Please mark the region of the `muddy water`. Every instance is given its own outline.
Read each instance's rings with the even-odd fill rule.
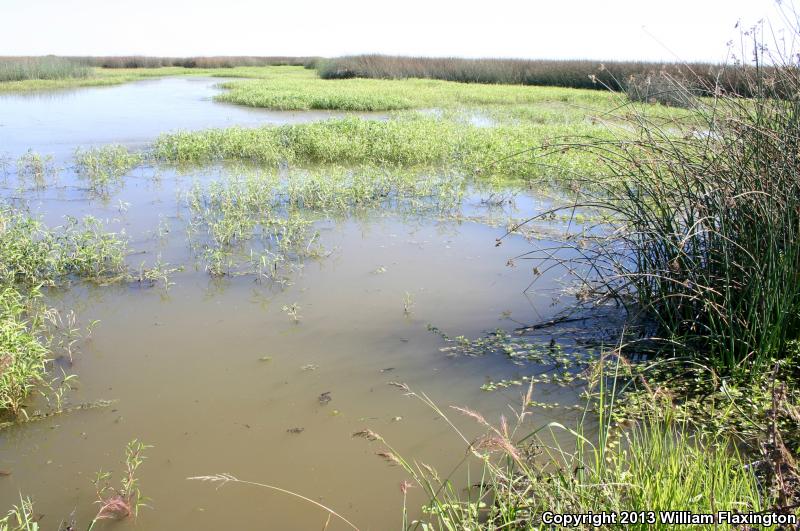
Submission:
[[[113,399],[110,407],[69,413],[0,432],[0,469],[12,474],[0,479],[0,508],[10,507],[22,493],[32,496],[48,530],[73,512],[84,525],[96,511],[91,480],[98,469],[120,471],[124,445],[134,437],[152,445],[140,475],[142,490],[151,500],[138,519],[112,525],[151,530],[190,529],[322,529],[327,516],[308,504],[265,489],[240,485],[215,486],[185,479],[191,476],[225,473],[295,491],[334,508],[363,529],[383,530],[400,527],[402,500],[399,485],[406,475],[374,455],[382,447],[351,436],[366,427],[383,435],[403,456],[430,464],[446,476],[463,458],[466,445],[432,411],[388,383],[396,380],[426,393],[442,406],[459,405],[478,410],[494,420],[519,401],[520,388],[489,393],[478,390],[487,380],[516,377],[528,371],[498,356],[450,358],[439,350],[446,344],[426,327],[429,323],[453,335],[480,336],[490,328],[514,329],[516,322],[529,323],[554,315],[561,307],[552,300],[562,287],[555,273],[543,279],[532,293],[521,293],[531,280],[529,267],[507,268],[507,258],[531,249],[523,238],[511,238],[499,249],[493,242],[504,230],[482,223],[378,213],[362,218],[321,221],[316,225],[331,256],[307,263],[289,286],[263,285],[248,277],[215,281],[196,265],[185,235],[185,217],[179,198],[194,182],[226,177],[218,168],[181,175],[165,170],[138,168],[127,177],[123,188],[104,200],[91,197],[66,169],[51,188],[23,194],[32,209],[53,225],[67,215],[95,214],[106,222],[109,230],[126,232],[135,255],[128,257],[132,266],[159,256],[168,263],[188,265],[170,289],[121,286],[98,288],[77,286],[67,293],[49,293],[52,305],[78,310],[82,322],[101,321],[68,368],[80,378],[75,390],[67,396],[70,405]],[[540,388],[537,397],[567,403],[575,399],[569,390]],[[114,126],[95,141],[148,137],[145,127],[114,138]],[[487,215],[476,194],[464,201],[464,214]],[[133,85],[71,94],[66,98],[106,97],[104,90],[137,90]],[[560,409],[537,413],[537,423],[571,418]],[[545,207],[535,197],[521,197],[519,207],[528,214]],[[209,114],[247,112],[206,101],[202,104]],[[409,510],[413,517],[424,500],[419,488],[410,490]],[[481,433],[473,421],[452,416],[469,437]],[[301,320],[295,324],[281,307],[297,303]],[[189,79],[158,81],[196,89],[203,82]],[[19,194],[12,174],[3,189],[6,196]],[[407,292],[412,302],[409,315],[403,310]],[[329,529],[345,529],[339,522],[331,521]],[[57,106],[59,100],[31,100]]]

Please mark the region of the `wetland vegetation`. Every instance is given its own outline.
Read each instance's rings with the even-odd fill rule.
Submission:
[[[79,147],[65,160],[32,151],[14,153],[5,170],[0,227],[0,399],[11,463],[32,463],[14,438],[57,417],[83,438],[86,419],[70,413],[101,398],[99,390],[122,393],[141,430],[162,406],[170,413],[146,440],[177,450],[159,462],[161,479],[202,466],[208,454],[180,456],[192,429],[243,454],[260,447],[229,431],[256,432],[278,453],[300,448],[311,462],[319,452],[314,437],[380,446],[378,453],[402,478],[397,515],[403,529],[529,529],[541,526],[541,512],[674,511],[796,512],[800,478],[795,460],[800,442],[797,377],[800,333],[800,203],[800,81],[796,64],[769,57],[769,68],[625,63],[490,61],[363,56],[342,58],[48,59],[0,64],[0,91],[116,84],[146,77],[184,74],[243,78],[223,81],[211,105],[236,104],[256,112],[321,110],[389,113],[381,116],[353,115],[303,123],[163,132],[142,148],[118,144]],[[94,483],[99,512],[78,510],[88,529],[136,514],[149,487],[137,477],[146,447],[136,440],[128,445],[120,488],[100,473]],[[115,296],[130,308],[121,319],[101,300],[120,339],[138,325],[137,344],[97,347],[54,307],[70,293]],[[358,528],[335,493],[304,495],[293,453],[284,453],[288,468],[261,454],[243,457],[242,468],[264,459],[286,485],[256,484],[229,474],[181,476],[223,484],[259,486],[304,500],[329,515],[328,524]],[[114,348],[121,370],[140,369],[163,388],[124,390],[130,379],[82,365],[74,368],[96,394],[72,407],[63,405],[81,388],[73,380],[73,344],[86,348],[106,370]],[[175,289],[179,300],[222,305],[193,314],[173,354],[147,357],[167,341],[157,328],[190,309],[169,300]],[[474,247],[488,235],[522,283],[512,289],[491,265],[462,277],[447,268],[485,261]],[[34,506],[26,493],[11,500],[1,530],[39,529]],[[672,105],[661,105],[618,81],[644,74],[668,79]],[[538,293],[544,296],[521,323],[503,306],[502,289]],[[211,522],[210,508],[189,497],[166,522]],[[408,416],[431,417],[422,429],[439,463],[412,454],[421,447]],[[480,311],[463,300],[490,306],[503,326],[462,324]],[[375,380],[421,404],[421,412],[376,392]],[[498,422],[470,407],[439,405],[455,396],[492,408]],[[215,385],[228,386],[219,404],[192,409]],[[523,390],[521,405],[508,422],[504,391]],[[335,383],[353,374],[370,381],[357,393]],[[279,407],[303,403],[302,424]],[[386,527],[385,505],[364,518]],[[432,296],[405,284],[433,279]],[[165,288],[154,298],[132,286],[157,284]],[[451,386],[435,400],[417,388]],[[229,329],[220,325],[235,307],[241,320]],[[342,331],[370,329],[339,346]],[[169,394],[176,379],[196,393]],[[126,427],[122,415],[93,427]],[[302,394],[287,395],[291,380],[302,381]],[[407,241],[401,251],[389,251],[400,233]],[[348,357],[357,349],[373,349],[375,356]],[[214,331],[189,344],[200,326]],[[343,298],[342,288],[372,302]],[[240,310],[242,300],[268,310]],[[413,276],[389,280],[406,266]],[[170,498],[155,512],[170,511]],[[460,240],[459,231],[480,235]]]

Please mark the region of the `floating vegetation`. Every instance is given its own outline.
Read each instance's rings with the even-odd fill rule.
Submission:
[[[332,399],[331,392],[327,391],[320,394],[317,399],[320,405],[327,405]]]
[[[143,159],[141,154],[129,152],[123,145],[110,145],[101,147],[95,147],[87,149],[77,149],[75,153],[75,161],[77,174],[82,178],[88,181],[90,190],[101,195],[107,194],[111,186],[120,182],[121,178],[132,169],[141,163]]]
[[[410,316],[413,307],[415,303],[411,294],[407,291],[405,291],[403,299],[403,311],[405,316]]]
[[[489,355],[504,356],[514,364],[525,368],[536,375],[520,376],[516,378],[491,381],[481,386],[482,390],[489,391],[534,383],[542,383],[563,386],[585,382],[587,370],[591,368],[598,358],[596,350],[590,346],[573,347],[567,348],[553,339],[546,341],[517,334],[512,334],[502,329],[498,329],[480,338],[472,339],[462,336],[450,337],[436,327],[429,325],[428,329],[443,338],[450,345],[439,349],[448,356],[461,356],[480,357]],[[548,407],[553,405],[539,404]]]

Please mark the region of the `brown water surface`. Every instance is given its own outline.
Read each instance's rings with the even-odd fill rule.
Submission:
[[[135,254],[128,257],[132,267],[155,258],[188,267],[173,276],[171,289],[123,286],[93,287],[78,285],[68,292],[49,292],[48,301],[63,309],[76,309],[82,323],[101,320],[91,337],[81,342],[70,371],[78,376],[77,388],[66,397],[71,405],[113,399],[109,407],[74,412],[0,431],[0,469],[12,474],[0,479],[0,509],[12,506],[22,494],[32,496],[47,530],[74,511],[78,522],[88,524],[96,510],[91,480],[98,469],[120,471],[124,445],[134,437],[153,445],[141,470],[141,488],[151,500],[138,519],[103,525],[152,530],[189,529],[322,529],[327,516],[307,503],[264,489],[231,484],[219,489],[186,477],[222,473],[295,491],[332,507],[363,529],[383,530],[400,527],[403,472],[374,455],[382,447],[351,436],[366,427],[381,434],[405,457],[431,464],[445,475],[465,457],[465,443],[433,412],[389,383],[404,382],[442,405],[468,406],[496,420],[518,401],[523,388],[483,393],[479,387],[488,380],[516,377],[529,371],[497,355],[478,358],[449,357],[440,351],[446,342],[427,329],[430,323],[449,334],[478,337],[493,328],[513,329],[519,323],[535,322],[555,314],[563,305],[553,301],[563,286],[555,271],[544,278],[531,293],[521,293],[531,280],[529,267],[507,267],[508,258],[531,249],[528,240],[514,236],[499,248],[493,244],[505,231],[491,224],[387,211],[315,223],[329,257],[308,261],[286,287],[256,282],[252,277],[213,279],[205,272],[187,242],[182,196],[194,183],[227,178],[219,167],[180,174],[164,169],[137,167],[108,198],[93,197],[69,170],[69,158],[56,159],[63,168],[55,184],[43,190],[21,192],[13,174],[8,176],[2,195],[23,200],[50,225],[62,224],[65,215],[94,214],[111,230],[125,233]],[[567,403],[576,399],[573,391],[541,387],[537,397]],[[544,209],[546,204],[533,196],[519,195],[517,215]],[[477,193],[464,201],[463,213],[481,218],[488,214]],[[572,418],[559,409],[537,414],[536,423]],[[469,437],[482,433],[473,421],[451,414]],[[424,499],[420,489],[410,490],[409,511],[416,516]],[[281,307],[299,305],[297,324]],[[328,529],[345,529],[334,519]],[[410,313],[404,311],[404,301],[411,301]]]

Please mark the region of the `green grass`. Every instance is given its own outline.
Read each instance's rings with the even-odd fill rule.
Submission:
[[[416,114],[407,114],[388,121],[366,120],[355,118],[336,119],[313,123],[276,127],[215,129],[197,132],[182,132],[163,135],[154,143],[153,154],[157,159],[175,163],[207,163],[217,161],[246,161],[275,166],[283,162],[300,165],[319,164],[358,164],[437,167],[441,169],[453,169],[473,174],[479,171],[483,178],[546,178],[565,179],[575,175],[590,176],[595,174],[594,157],[554,152],[536,158],[524,153],[532,145],[549,141],[552,137],[588,134],[609,136],[608,132],[591,125],[553,125],[533,124],[480,128]]]
[[[110,283],[142,281],[151,284],[164,279],[171,270],[160,264],[132,273],[125,260],[129,250],[124,235],[106,232],[101,221],[88,215],[82,219],[68,218],[63,226],[50,227],[19,209],[3,204],[0,208],[0,415],[24,416],[23,405],[32,391],[38,389],[45,392],[49,383],[46,376],[51,355],[51,346],[58,346],[58,342],[53,343],[53,334],[59,323],[59,317],[40,302],[42,288],[67,287],[76,282],[86,282],[105,285]]]
[[[125,451],[125,469],[119,476],[119,488],[111,485],[112,473],[99,471],[93,483],[96,491],[98,510],[96,514],[86,527],[86,531],[91,531],[102,522],[109,520],[119,521],[137,517],[140,509],[147,506],[148,499],[143,496],[140,488],[139,469],[146,459],[145,451],[152,447],[134,439],[127,444]],[[33,500],[20,494],[20,503],[12,507],[0,521],[0,531],[38,531],[42,528],[39,523],[43,516],[35,511]],[[74,514],[64,516],[58,529],[78,530]]]
[[[55,165],[52,156],[39,154],[30,150],[17,159],[16,168],[19,181],[22,186],[29,184],[32,188],[40,189],[46,187],[51,181],[55,179],[58,173],[58,169]]]
[[[312,71],[298,67],[269,67],[261,69],[233,69],[236,74],[260,79],[247,81],[232,81],[222,85],[230,90],[216,98],[221,101],[256,107],[289,110],[329,109],[359,111],[376,111],[467,106],[528,104],[546,102],[560,102],[578,106],[595,107],[603,105],[613,100],[614,95],[599,91],[577,90],[547,87],[528,87],[509,85],[490,85],[468,84],[435,80],[381,80],[363,79],[329,80],[321,79]]]
[[[537,529],[542,527],[541,518],[545,511],[567,514],[632,511],[668,511],[681,510],[701,513],[761,511],[773,506],[774,500],[746,459],[724,435],[692,434],[662,410],[658,420],[645,415],[628,427],[614,425],[611,421],[615,388],[603,388],[605,375],[601,364],[590,387],[592,408],[600,413],[596,430],[590,416],[584,416],[573,429],[556,422],[538,423],[528,406],[532,401],[532,385],[524,397],[522,407],[514,413],[515,422],[509,424],[504,418],[495,425],[477,412],[454,406],[454,410],[475,421],[485,433],[474,440],[463,433],[449,415],[423,393],[416,393],[401,384],[407,395],[420,400],[452,428],[453,434],[469,448],[460,466],[468,475],[469,488],[463,489],[449,480],[456,471],[442,474],[426,464],[406,459],[378,434],[370,430],[363,430],[353,435],[382,444],[385,449],[377,454],[391,464],[400,466],[409,476],[409,483],[422,489],[429,499],[419,520],[410,523],[404,506],[402,529]],[[655,525],[638,522],[624,527],[634,529],[672,529],[656,520]],[[653,395],[650,412],[663,406]],[[716,529],[713,524],[700,529]]]
[[[45,376],[50,354],[48,330],[44,322],[47,310],[40,302],[40,286],[64,285],[73,279],[81,278],[104,283],[127,277],[127,269],[124,262],[125,242],[116,235],[103,233],[98,221],[88,217],[81,222],[71,219],[65,227],[50,229],[37,220],[13,208],[4,206],[0,210],[0,354],[0,414],[9,413],[14,416],[24,413],[22,407],[30,392],[47,384]]]

